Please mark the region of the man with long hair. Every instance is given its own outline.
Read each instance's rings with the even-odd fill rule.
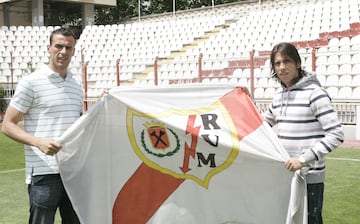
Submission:
[[[290,171],[302,170],[306,177],[308,197],[308,224],[322,224],[322,208],[324,188],[325,172],[325,157],[343,142],[344,134],[336,112],[332,105],[330,97],[322,87],[315,74],[312,74],[302,69],[301,64],[301,58],[296,48],[291,43],[278,43],[272,50],[270,59],[272,72],[275,79],[281,83],[282,90],[276,93],[269,108],[264,114],[265,120],[272,126],[276,126],[278,137],[291,158],[285,164],[286,168]]]

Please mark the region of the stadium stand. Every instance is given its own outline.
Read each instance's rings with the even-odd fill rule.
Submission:
[[[273,45],[281,41],[292,42],[298,48],[302,58],[304,68],[317,73],[322,84],[332,97],[343,123],[354,125],[356,121],[356,106],[360,106],[360,0],[265,0],[260,4],[256,1],[222,5],[212,8],[182,11],[172,14],[165,14],[143,17],[141,21],[131,20],[123,24],[93,25],[84,28],[77,43],[77,49],[70,68],[76,75],[79,82],[83,81],[85,66],[87,78],[87,95],[89,99],[98,97],[103,89],[119,85],[130,85],[135,87],[152,86],[156,84],[163,85],[198,82],[217,83],[235,83],[248,87],[261,107],[265,108],[279,86],[271,77],[269,53]],[[0,29],[0,83],[11,92],[18,80],[42,63],[46,63],[48,59],[45,47],[48,41],[49,33],[57,27],[3,26]]]

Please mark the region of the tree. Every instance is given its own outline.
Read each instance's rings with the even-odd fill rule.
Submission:
[[[139,0],[117,0],[117,4],[116,7],[97,7],[95,10],[95,24],[112,24],[117,23],[123,20],[128,19],[139,16]],[[172,12],[174,8],[173,6],[174,0],[140,0],[141,16],[155,14],[160,14],[166,12]],[[175,11],[184,10],[206,6],[212,6],[213,0],[175,0]],[[245,0],[214,0],[214,5],[243,1]]]
[[[95,10],[95,23],[98,24],[113,24],[123,20],[138,16],[138,0],[126,0],[128,1],[121,0],[117,0],[117,6],[115,7],[97,7]],[[141,6],[141,11],[144,11],[145,7],[142,3]]]
[[[190,3],[189,4],[191,8],[197,8],[205,6],[212,6],[213,2],[214,1],[214,4],[217,5],[229,3],[235,2],[244,1],[244,0],[189,0]]]
[[[205,6],[212,6],[212,4],[218,5],[222,4],[243,1],[247,0],[117,0],[117,5],[112,7],[96,5],[94,13],[95,15],[95,24],[99,25],[114,24],[121,22],[121,21],[139,16],[139,1],[140,3],[140,10],[141,16],[156,14],[160,14],[166,12],[172,12],[174,9],[173,4],[175,1],[175,11],[204,7]],[[66,2],[49,2],[44,4],[47,6],[45,12],[50,15],[47,19],[47,24],[58,25],[66,24],[74,28],[78,28],[77,33],[81,33],[81,26],[82,22],[81,13],[81,6],[78,4]],[[62,9],[64,10],[57,10]]]
[[[173,6],[173,2],[175,1],[169,0],[165,1],[161,0],[151,0],[148,8],[146,13],[147,15],[164,13],[165,12],[172,12],[174,8]],[[175,3],[175,10],[183,10],[190,9],[189,1],[187,0],[176,0]]]

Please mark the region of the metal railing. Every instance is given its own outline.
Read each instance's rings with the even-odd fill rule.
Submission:
[[[360,105],[360,101],[358,102],[353,102],[337,100],[333,100],[333,105],[336,112],[337,110],[338,117],[341,123],[343,124],[352,125],[356,125],[357,117],[357,106],[359,106]],[[271,102],[271,100],[262,100],[260,99],[255,101],[258,107],[261,111],[263,111],[267,110],[269,105]]]

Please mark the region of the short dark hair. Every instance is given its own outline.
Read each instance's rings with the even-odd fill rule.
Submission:
[[[299,68],[299,72],[300,76],[303,72],[303,71],[301,67],[301,58],[295,46],[290,43],[284,42],[280,43],[278,43],[278,44],[274,46],[271,52],[270,58],[271,66],[271,71],[273,76],[277,78],[277,76],[275,72],[275,62],[274,62],[276,53],[279,53],[284,56],[286,56],[288,57],[295,62],[295,63],[300,65]]]
[[[76,42],[76,36],[74,32],[73,32],[71,28],[66,27],[62,27],[57,29],[56,29],[51,32],[50,37],[50,45],[52,44],[52,40],[54,35],[60,34],[64,36],[68,37],[70,36],[74,38]]]

